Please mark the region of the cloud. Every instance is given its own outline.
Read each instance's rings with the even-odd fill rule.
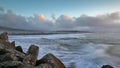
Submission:
[[[43,14],[40,15],[36,14],[35,14],[31,17],[25,17],[20,15],[16,15],[15,13],[10,10],[8,10],[4,13],[0,13],[0,26],[15,28],[20,29],[34,30],[49,31],[64,30],[85,30],[90,31],[88,30],[93,31],[111,31],[115,32],[119,31],[120,33],[120,12],[114,12],[112,13],[94,16],[82,15],[79,17],[73,17],[69,15],[65,14],[60,15],[57,19],[53,13],[51,16],[52,20],[47,19],[45,15]]]
[[[4,10],[1,6],[0,8],[0,11],[3,12],[4,12]]]
[[[52,22],[55,26],[56,22],[56,18],[54,13],[51,15],[52,19]]]
[[[71,21],[75,19],[73,17],[66,14],[61,15],[58,19],[61,20],[67,20]]]
[[[54,21],[56,18],[54,12],[51,16]]]
[[[44,14],[40,14],[39,19],[42,21],[46,21],[46,18]]]
[[[30,28],[36,29],[36,27],[32,25],[34,24],[27,22],[25,17],[20,15],[16,15],[16,14],[9,10],[5,13],[0,13],[0,26],[8,27],[12,28],[21,29],[32,29]]]
[[[70,30],[74,28],[75,26],[74,19],[75,18],[68,15],[64,14],[62,15],[56,19],[56,24],[55,25],[56,29],[61,30]]]

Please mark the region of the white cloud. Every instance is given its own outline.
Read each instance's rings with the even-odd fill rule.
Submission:
[[[46,18],[44,14],[40,14],[39,19],[42,21],[46,21]]]
[[[76,18],[68,15],[66,14],[64,14],[60,16],[56,19],[55,14],[53,14],[51,15],[52,19],[53,20],[48,20],[45,16],[44,14],[38,15],[36,14],[32,17],[27,17],[27,18],[23,16],[19,15],[17,15],[11,11],[9,9],[8,11],[4,13],[0,13],[0,26],[15,28],[20,29],[38,30],[44,31],[57,30],[85,30],[100,31],[120,31],[119,28],[120,30],[120,12],[116,12],[102,15],[96,16],[92,17],[94,16],[81,15],[81,16]],[[0,9],[1,11],[1,7]]]
[[[54,26],[56,23],[56,18],[54,13],[50,16],[52,17],[52,22]]]

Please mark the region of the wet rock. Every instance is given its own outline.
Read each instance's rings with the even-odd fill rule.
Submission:
[[[27,54],[29,55],[29,54],[33,55],[37,57],[38,56],[39,48],[38,46],[32,45],[31,45],[28,50]]]
[[[0,55],[4,55],[4,54],[8,53],[8,51],[4,49],[0,49]]]
[[[15,41],[14,41],[12,42],[11,43],[11,48],[15,49]]]
[[[22,65],[23,65],[23,63],[19,61],[7,61],[0,63],[0,68],[16,68]]]
[[[52,65],[52,68],[65,68],[65,66],[58,58],[53,55],[53,54],[50,53],[46,55],[39,61],[42,63],[48,63]]]
[[[8,52],[6,50],[0,49],[0,55],[6,54]]]
[[[108,65],[103,65],[102,68],[114,68],[112,66]]]
[[[21,46],[17,46],[15,49],[20,52],[23,53],[24,53],[22,47]]]
[[[9,52],[5,49],[4,45],[0,43],[0,55],[2,55],[7,53]]]
[[[0,34],[0,39],[4,41],[8,41],[8,33],[6,32]]]
[[[53,68],[51,64],[45,63],[43,64],[39,64],[41,65],[34,67],[37,68]]]
[[[25,64],[36,65],[37,57],[38,57],[39,47],[34,45],[31,45],[28,50],[27,55],[24,59],[23,61]]]
[[[15,54],[19,61],[23,61],[24,57],[25,59],[25,54],[15,50],[12,50],[11,53],[14,54]]]
[[[34,66],[30,65],[24,65],[26,64],[20,66],[17,68],[36,68]]]
[[[6,54],[1,56],[1,62],[6,61],[17,61],[18,60],[15,54],[8,53]]]
[[[10,49],[6,48],[6,46],[5,45],[0,43],[0,55],[2,55],[8,53],[15,54],[17,56],[21,57],[25,57],[25,54],[18,51],[14,49]]]
[[[4,48],[9,49],[15,49],[15,42],[14,41],[11,43],[7,41],[8,42],[1,40],[0,39],[0,43],[5,46],[4,47]]]

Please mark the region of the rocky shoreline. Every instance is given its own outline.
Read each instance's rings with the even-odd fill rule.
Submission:
[[[37,59],[39,52],[39,47],[34,45],[31,45],[26,53],[23,51],[21,46],[15,46],[15,41],[11,42],[8,40],[8,33],[6,32],[2,33],[0,35],[0,68],[66,68],[65,66],[57,57],[50,53],[46,55],[42,58],[41,59]],[[108,65],[103,65],[102,68],[113,68],[112,66]]]

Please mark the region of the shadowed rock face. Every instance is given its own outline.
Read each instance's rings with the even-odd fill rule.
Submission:
[[[19,61],[4,61],[6,62],[1,62],[0,64],[0,68],[17,68],[22,65],[23,65],[23,63]]]
[[[108,65],[103,65],[102,68],[114,68],[112,66]]]
[[[20,46],[16,46],[15,49],[20,52],[25,54],[23,51],[22,47]]]

